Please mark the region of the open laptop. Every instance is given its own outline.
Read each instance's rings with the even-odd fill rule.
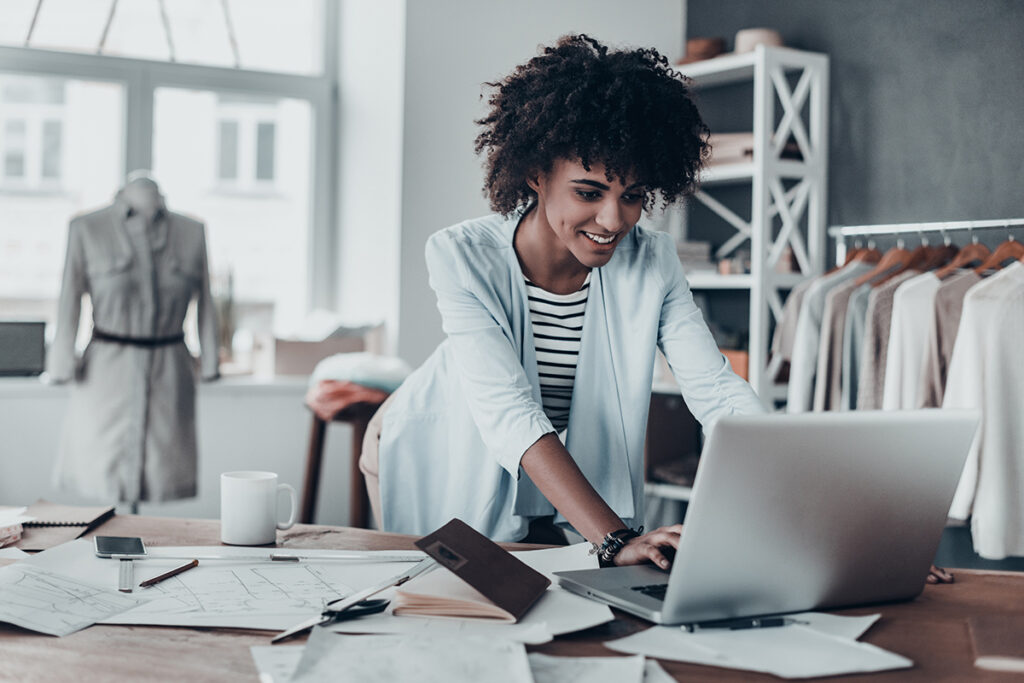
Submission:
[[[649,565],[556,573],[561,586],[657,623],[684,624],[913,599],[922,592],[980,416],[972,411],[923,410],[896,412],[859,412],[725,417],[720,420],[707,443],[698,469],[678,551],[668,572]]]

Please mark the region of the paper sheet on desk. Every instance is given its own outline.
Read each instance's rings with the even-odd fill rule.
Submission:
[[[704,665],[769,673],[784,678],[803,678],[908,668],[914,664],[911,660],[869,644],[855,640],[879,617],[840,617],[835,615],[803,614],[793,618],[811,622],[811,625],[789,625],[784,627],[738,630],[710,630],[688,633],[677,627],[660,626],[605,644],[612,650]]]
[[[65,636],[114,615],[139,605],[141,601],[127,596],[115,590],[94,586],[71,577],[57,574],[20,562],[0,570],[0,620],[31,630],[55,636]]]
[[[345,596],[410,567],[413,563],[391,562],[385,563],[336,561],[285,563],[201,560],[198,567],[146,589],[137,589],[135,595],[151,599],[137,608],[102,621],[113,624],[125,624],[244,628],[282,630],[321,611],[325,601]],[[100,586],[117,587],[118,563],[108,559],[96,558],[90,541],[77,540],[43,552],[23,562],[56,572],[74,571],[76,576]],[[220,555],[250,556],[270,552],[266,549],[214,547],[149,548],[150,559],[135,562],[135,574],[140,581],[160,574],[182,563],[180,559],[159,560],[161,555],[178,557]],[[335,554],[337,550],[288,550],[310,557]]]
[[[554,582],[542,597],[531,607],[520,621],[514,624],[492,623],[485,620],[411,616],[393,617],[390,609],[385,613],[333,624],[329,628],[338,633],[380,633],[460,636],[469,634],[498,637],[529,644],[538,644],[550,641],[555,636],[586,629],[611,621],[614,617],[609,606],[563,591]],[[571,546],[532,551],[516,551],[514,555],[535,570],[552,578],[552,572],[596,568],[598,564],[597,558],[589,553],[590,544],[578,544]],[[390,598],[394,592],[387,592],[380,597]]]
[[[419,683],[450,683],[454,681],[485,681],[489,683],[534,683],[523,644],[508,641],[474,637],[450,638],[427,637],[411,638],[387,635],[345,636],[318,627],[313,629],[292,679],[295,683],[331,680],[339,680],[339,672],[345,671],[345,679],[365,683],[401,681],[415,681]]]

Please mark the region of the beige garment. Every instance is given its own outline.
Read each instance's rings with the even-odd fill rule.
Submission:
[[[935,318],[928,334],[928,338],[920,381],[919,408],[938,407],[942,405],[949,365],[951,359],[960,321],[965,293],[982,279],[972,269],[965,269],[954,274],[941,283],[934,302]]]
[[[197,495],[197,445],[195,411],[197,363],[183,342],[149,347],[100,340],[94,337],[79,359],[74,350],[84,295],[90,296],[94,329],[119,337],[142,339],[167,338],[182,334],[187,309],[196,300],[201,357],[198,369],[205,380],[218,377],[217,322],[210,290],[204,225],[194,219],[162,209],[154,223],[148,224],[119,197],[111,206],[71,220],[64,273],[58,308],[56,333],[48,355],[48,371],[55,382],[71,382],[69,405],[64,425],[55,476],[58,487],[94,499],[123,502],[176,500]]]
[[[785,362],[791,360],[793,351],[793,341],[796,334],[797,325],[801,306],[804,296],[811,285],[815,282],[816,278],[811,278],[800,283],[792,290],[787,298],[784,306],[781,320],[777,326],[774,334],[771,349],[772,355],[780,355]]]
[[[857,397],[857,410],[880,410],[882,405],[887,353],[894,295],[897,288],[905,281],[920,274],[918,270],[909,270],[900,273],[871,291],[867,311],[866,326],[862,348],[862,358]]]
[[[813,410],[817,412],[839,410],[841,402],[841,388],[843,337],[849,299],[857,286],[855,281],[849,281],[838,286],[826,295],[821,334],[819,341],[818,364],[815,380]]]
[[[360,470],[364,476],[368,495],[377,528],[382,528],[381,521],[381,503],[379,473],[379,445],[384,415],[394,398],[394,393],[387,398],[368,423],[363,442],[363,446],[359,461]]]

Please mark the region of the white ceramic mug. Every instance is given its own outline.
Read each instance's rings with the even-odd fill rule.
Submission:
[[[298,510],[296,490],[288,484],[277,484],[277,474],[271,472],[253,471],[224,472],[221,476],[221,539],[223,543],[234,545],[264,545],[276,542],[276,530],[288,529],[295,523]],[[290,499],[290,509],[288,521],[283,524],[277,522],[278,494],[282,490],[288,492]]]

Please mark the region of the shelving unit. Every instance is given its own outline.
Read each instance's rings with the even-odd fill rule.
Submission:
[[[769,365],[771,320],[782,317],[782,293],[808,277],[821,273],[825,263],[827,180],[829,59],[826,55],[779,47],[758,46],[753,52],[710,59],[680,67],[698,90],[753,80],[753,161],[709,167],[702,175],[702,188],[694,196],[736,232],[716,250],[715,257],[724,258],[749,242],[751,254],[751,273],[742,275],[722,275],[696,271],[687,276],[693,290],[750,290],[749,338],[750,382],[768,408],[785,395],[785,387],[772,383],[778,368]],[[750,220],[742,217],[714,198],[715,188],[747,184],[751,186]],[[787,245],[792,248],[800,273],[778,273],[775,269]],[[801,160],[780,158],[784,146],[792,137],[801,152]],[[790,87],[790,77],[795,77],[796,87]]]

